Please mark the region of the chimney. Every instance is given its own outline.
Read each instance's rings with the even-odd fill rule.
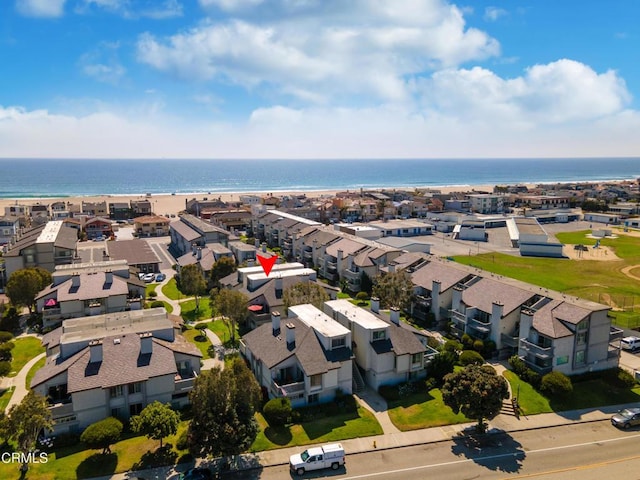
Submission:
[[[261,249],[263,253],[266,253],[267,249],[267,245],[266,242],[263,242],[261,245]]]
[[[80,278],[79,274],[74,274],[72,277],[72,287],[78,288],[80,285]]]
[[[196,243],[192,243],[192,255],[195,256],[196,254],[197,247]]]
[[[440,320],[439,310],[440,298],[441,286],[441,282],[438,280],[432,280],[431,301],[431,312],[435,314],[436,320]]]
[[[370,308],[373,313],[379,313],[380,303],[380,301],[378,297],[371,297],[370,302]]]
[[[276,336],[280,334],[280,314],[278,311],[274,311],[271,313],[272,327],[272,331],[274,336]]]
[[[394,273],[395,271],[396,265],[394,264],[389,264],[388,267],[388,272],[390,273]]]
[[[398,326],[400,325],[400,309],[397,307],[391,307],[390,310],[390,318],[391,322]]]
[[[97,363],[102,362],[103,358],[103,353],[102,340],[93,340],[89,343],[90,353],[90,358],[89,363]]]
[[[140,355],[150,355],[152,352],[152,347],[153,341],[152,343],[153,336],[151,332],[147,332],[139,334],[140,340]]]
[[[202,249],[203,248],[199,247],[197,249],[197,259],[198,261],[201,260],[202,256]]]
[[[107,271],[106,273],[105,271],[105,285],[111,285],[113,282],[113,274],[111,271]]]
[[[259,249],[260,247],[260,243],[259,239],[256,238],[254,242],[254,245],[256,249]]]
[[[283,295],[283,281],[282,277],[276,277],[275,280],[275,295],[277,299],[281,299]]]
[[[503,316],[504,304],[498,301],[494,301],[493,303],[492,301],[492,310],[491,314],[492,320],[498,322]]]
[[[291,349],[295,348],[295,325],[292,323],[287,323],[286,326],[286,336],[287,348]]]

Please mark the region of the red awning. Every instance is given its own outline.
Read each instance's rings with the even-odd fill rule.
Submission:
[[[56,305],[57,303],[57,301],[55,299],[51,298],[47,300],[46,301],[44,305],[46,307],[52,307]]]
[[[258,312],[262,310],[264,308],[260,305],[250,305],[248,308],[248,310],[254,312]]]

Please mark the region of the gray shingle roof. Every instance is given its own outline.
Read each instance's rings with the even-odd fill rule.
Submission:
[[[170,228],[174,230],[182,237],[187,241],[193,241],[201,237],[202,235],[185,223],[179,220],[177,220],[170,223]]]
[[[160,260],[151,247],[146,241],[139,239],[132,240],[127,240],[107,242],[107,248],[110,257],[115,260],[126,260],[129,265],[149,264],[160,263]]]
[[[489,278],[483,278],[464,290],[462,294],[462,300],[468,306],[476,307],[482,311],[491,313],[493,302],[501,302],[504,306],[502,315],[506,315],[520,307],[528,300],[535,296],[533,292],[521,289],[517,287]]]
[[[105,272],[97,272],[88,274],[80,274],[79,277],[80,282],[78,287],[73,287],[73,281],[71,278],[55,286],[51,285],[42,290],[35,299],[39,299],[55,293],[55,297],[58,302],[77,300],[88,300],[102,298],[119,295],[127,295],[129,291],[128,281],[116,275],[112,275],[111,283],[106,283],[106,276]]]
[[[414,272],[411,277],[414,284],[422,287],[429,291],[432,291],[432,283],[434,280],[441,282],[441,291],[443,292],[454,286],[470,275],[469,272],[461,269],[457,269],[454,265],[436,261],[431,261]]]

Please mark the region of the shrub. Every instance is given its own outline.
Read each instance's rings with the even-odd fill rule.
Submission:
[[[11,371],[11,362],[7,361],[0,361],[0,377],[7,376]]]
[[[484,343],[484,349],[481,353],[487,358],[489,357],[495,352],[496,348],[496,343],[492,340],[485,340]]]
[[[438,387],[438,386],[441,382],[437,381],[435,378],[431,377],[425,380],[425,387],[427,391],[427,392],[433,389]]]
[[[631,388],[636,385],[636,381],[634,376],[629,372],[621,368],[611,369],[606,372],[604,377],[605,381],[611,385],[618,388]]]
[[[557,371],[553,371],[541,377],[540,390],[552,396],[561,396],[569,394],[574,390],[570,379],[562,373]]]
[[[7,331],[0,331],[0,344],[4,344],[4,343],[8,342],[14,338],[13,334]]]
[[[194,328],[198,330],[204,330],[208,328],[208,324],[203,322],[201,323],[196,324]]]
[[[162,301],[156,300],[152,302],[151,301],[150,308],[164,307],[164,303]]]
[[[460,364],[464,366],[473,365],[482,365],[484,362],[484,358],[477,352],[473,350],[466,350],[461,353],[459,358]]]
[[[153,290],[148,293],[148,297],[153,298],[151,299],[155,299],[157,296],[158,295],[156,291],[154,290]]]
[[[360,302],[364,303],[365,302],[369,299],[367,292],[363,291],[361,291],[357,293],[355,298]]]
[[[463,345],[459,342],[455,340],[447,340],[444,345],[443,348],[444,351],[456,353],[462,350],[463,349]]]
[[[285,397],[280,398],[275,398],[270,400],[264,405],[263,410],[264,417],[271,426],[284,426],[289,420],[292,413],[292,407],[289,399]]]
[[[508,363],[515,374],[521,377],[527,369],[525,362],[521,358],[516,355],[514,355],[508,359]]]
[[[179,436],[176,442],[176,448],[179,450],[186,450],[188,447],[188,430],[184,430]]]
[[[442,383],[444,376],[454,371],[454,367],[457,360],[457,354],[450,351],[445,351],[434,357],[427,367],[428,374],[436,383],[438,385]]]
[[[110,445],[118,441],[123,430],[123,425],[121,421],[114,417],[107,417],[105,419],[92,424],[85,429],[80,438],[81,441],[86,444],[89,448],[98,449],[102,448],[104,453],[110,453]]]
[[[475,352],[481,353],[485,350],[485,346],[484,341],[480,339],[476,339],[473,343],[472,347]]]
[[[12,354],[11,350],[16,346],[13,342],[9,341],[0,345],[0,361],[9,361],[9,363],[12,359]]]
[[[474,340],[473,339],[470,335],[465,333],[465,334],[462,335],[461,342],[465,349],[466,348],[471,348],[473,344]]]
[[[521,379],[530,384],[535,388],[539,388],[541,383],[541,375],[533,370],[528,368],[527,367],[520,377]]]

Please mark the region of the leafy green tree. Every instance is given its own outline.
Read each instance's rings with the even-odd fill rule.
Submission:
[[[502,376],[498,376],[491,366],[470,365],[461,370],[445,376],[442,391],[443,402],[452,409],[455,414],[461,412],[467,417],[478,421],[477,432],[484,432],[486,427],[483,419],[492,419],[499,413],[502,406],[502,401],[509,396],[507,381]]]
[[[235,358],[231,365],[222,370],[218,367],[201,373],[189,395],[194,415],[188,427],[188,443],[190,452],[195,456],[227,456],[240,454],[248,449],[257,436],[258,426],[254,416],[260,406],[261,398],[261,391],[254,377],[240,358]]]
[[[20,326],[20,315],[15,307],[13,305],[6,309],[0,321],[0,329],[7,332],[11,332],[19,330]]]
[[[434,378],[437,384],[441,384],[445,376],[453,372],[458,357],[455,352],[444,351],[437,355],[436,355],[427,367],[427,373],[428,377]]]
[[[9,363],[12,359],[12,351],[15,346],[16,345],[12,342],[11,341],[0,344],[0,361],[9,361]]]
[[[170,435],[174,435],[177,431],[180,419],[179,414],[172,409],[169,405],[154,401],[143,409],[140,414],[131,418],[131,427],[134,432],[144,434],[149,438],[160,441],[160,448],[162,448],[162,443],[164,438]]]
[[[38,293],[51,283],[51,274],[47,271],[39,267],[21,269],[13,272],[7,282],[6,289],[6,293],[13,305],[20,307],[28,307],[30,315],[33,311],[34,301]]]
[[[237,266],[233,257],[223,257],[214,263],[210,272],[210,283],[214,288],[219,288],[221,279],[229,275],[237,270]]]
[[[409,274],[403,270],[395,272],[379,275],[374,282],[373,291],[373,296],[378,297],[382,307],[387,308],[396,307],[406,311],[409,309],[413,293],[413,283]]]
[[[551,396],[561,396],[570,394],[573,390],[573,386],[570,378],[562,373],[557,371],[553,371],[544,375],[541,380],[540,389],[543,392]]]
[[[245,322],[247,315],[247,308],[249,300],[248,296],[242,292],[236,290],[226,289],[221,289],[214,297],[214,302],[217,312],[223,316],[223,321],[229,330],[232,344],[235,344],[235,333],[238,325]]]
[[[186,296],[195,296],[196,312],[199,312],[199,303],[200,297],[206,290],[206,282],[201,269],[199,265],[195,264],[190,264],[181,268],[180,273],[180,289]]]
[[[121,421],[114,417],[108,417],[103,420],[93,423],[85,429],[80,438],[81,442],[85,443],[89,448],[96,449],[102,448],[102,453],[105,454],[111,452],[110,446],[119,440],[123,430],[123,425]]]
[[[8,422],[7,422],[10,438],[15,440],[19,451],[24,452],[30,452],[35,449],[37,438],[42,430],[51,429],[53,425],[52,416],[48,406],[46,398],[33,391],[29,392],[20,403],[12,406],[8,413]],[[25,472],[28,467],[28,464],[24,463],[22,467]]]
[[[362,271],[360,277],[360,287],[361,291],[366,292],[369,297],[370,297],[372,293],[373,283],[371,279],[368,274],[364,271]]]
[[[324,303],[329,300],[329,296],[323,287],[317,283],[309,282],[299,282],[284,290],[283,295],[283,300],[285,311],[291,306],[303,304],[311,304],[321,309]]]
[[[12,368],[11,362],[9,361],[0,361],[0,377],[2,377],[6,376],[11,372]]]

